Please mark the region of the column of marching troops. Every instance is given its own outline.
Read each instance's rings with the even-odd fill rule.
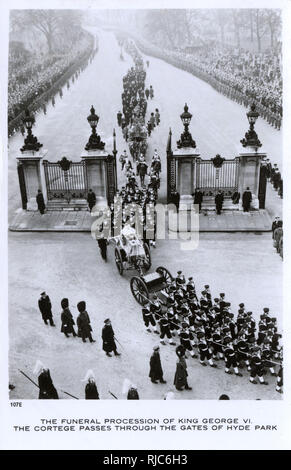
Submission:
[[[237,317],[232,313],[231,304],[227,302],[224,293],[213,299],[208,285],[205,285],[199,300],[197,295],[195,286],[192,276],[186,281],[182,271],[178,271],[177,276],[167,287],[165,293],[166,301],[162,303],[158,296],[154,295],[152,301],[147,301],[142,310],[143,318],[147,331],[159,334],[161,344],[165,345],[165,338],[167,337],[170,345],[176,345],[173,339],[177,336],[179,343],[176,353],[183,358],[187,352],[193,358],[199,357],[200,365],[217,368],[215,361],[225,360],[225,373],[232,374],[232,369],[236,376],[242,376],[240,369],[246,367],[250,374],[250,382],[256,384],[256,376],[261,384],[267,385],[264,376],[268,368],[272,376],[277,376],[277,383],[276,390],[282,393],[282,356],[283,352],[280,342],[281,334],[278,333],[276,318],[270,314],[269,308],[264,308],[257,325],[252,313],[248,311],[243,303],[239,304]],[[188,388],[187,380],[181,383],[175,377],[175,384],[178,391],[183,387]]]

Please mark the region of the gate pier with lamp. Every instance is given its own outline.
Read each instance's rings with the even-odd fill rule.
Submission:
[[[250,124],[250,128],[241,141],[241,146],[238,150],[238,154],[233,159],[228,159],[218,154],[210,159],[202,158],[189,131],[189,126],[192,116],[185,103],[184,111],[180,116],[184,126],[184,131],[174,150],[172,150],[172,133],[170,129],[167,145],[167,199],[169,204],[172,200],[172,195],[176,189],[180,195],[180,206],[185,210],[190,210],[195,190],[199,189],[203,194],[202,211],[215,211],[215,197],[219,190],[224,194],[223,210],[242,211],[242,194],[249,187],[253,195],[252,209],[265,209],[266,175],[264,168],[264,159],[267,154],[260,149],[261,144],[254,129],[254,125],[258,116],[254,103],[247,115]],[[234,194],[240,193],[239,204],[234,204],[232,198]]]
[[[41,150],[42,146],[33,135],[31,129],[34,123],[34,118],[27,110],[24,120],[28,133],[20,154],[17,158],[18,162],[18,171],[22,205],[23,210],[37,210],[36,197],[38,189],[42,191],[47,209],[52,211],[69,210],[73,211],[88,210],[87,198],[89,189],[95,191],[97,203],[103,206],[110,205],[113,201],[117,186],[116,161],[116,142],[115,131],[113,131],[113,149],[112,154],[106,151],[105,146],[96,130],[99,119],[92,105],[88,119],[92,132],[81,156],[81,161],[76,162],[63,155],[56,163],[44,159],[48,151]]]

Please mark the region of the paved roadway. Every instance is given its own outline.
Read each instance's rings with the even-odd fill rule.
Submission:
[[[161,353],[167,385],[152,385],[148,378],[148,361],[153,347],[160,339],[146,332],[142,322],[140,308],[131,295],[127,275],[122,278],[117,274],[112,250],[106,265],[100,259],[96,244],[88,234],[23,234],[9,233],[10,333],[10,377],[16,388],[11,394],[11,398],[35,398],[38,391],[17,373],[17,367],[31,372],[36,358],[42,359],[50,368],[56,385],[82,398],[83,392],[82,378],[88,367],[95,371],[102,398],[110,400],[109,389],[121,398],[122,379],[128,377],[137,383],[142,398],[152,399],[159,398],[172,387],[176,360],[173,346],[164,346]],[[174,273],[181,267],[187,276],[193,274],[199,291],[208,282],[214,295],[223,291],[232,303],[235,315],[241,300],[258,317],[264,306],[269,306],[282,326],[282,303],[281,299],[282,263],[272,246],[270,234],[235,234],[201,234],[199,249],[190,253],[181,251],[179,241],[161,241],[153,252],[153,268],[163,264]],[[93,62],[69,90],[65,88],[62,100],[58,97],[54,108],[48,106],[47,115],[38,114],[34,133],[49,151],[48,159],[57,160],[64,155],[77,161],[89,135],[89,128],[86,118],[93,103],[100,118],[98,129],[109,148],[112,143],[112,129],[116,124],[116,114],[121,106],[122,76],[132,63],[128,55],[125,62],[119,61],[119,47],[110,32],[100,34],[100,50]],[[211,157],[218,152],[229,157],[235,156],[236,146],[247,128],[245,109],[221,96],[205,83],[159,60],[150,58],[147,83],[153,85],[156,97],[149,105],[149,109],[160,108],[161,124],[150,139],[150,152],[157,147],[165,165],[165,150],[168,128],[172,127],[174,140],[178,139],[183,127],[178,119],[186,100],[193,115],[191,131],[203,156]],[[201,367],[197,360],[189,359],[189,381],[193,387],[193,392],[177,394],[177,399],[216,399],[222,393],[227,393],[234,399],[277,399],[281,396],[275,392],[275,380],[271,378],[269,387],[249,385],[246,373],[243,379],[225,375],[221,362],[219,371]],[[75,319],[77,302],[83,299],[87,301],[96,343],[83,345],[79,339],[65,338],[60,332],[60,301],[62,297],[69,297]],[[24,138],[17,134],[9,140],[9,207],[11,216],[20,205],[15,156]],[[110,316],[116,335],[123,346],[121,358],[106,358],[101,349],[100,336],[104,318]],[[260,139],[265,143],[273,161],[280,162],[281,134],[259,119],[257,128]],[[57,328],[53,329],[43,324],[37,309],[37,298],[44,288],[51,296]],[[117,141],[119,152],[126,148],[118,128]],[[162,194],[166,190],[163,179]]]

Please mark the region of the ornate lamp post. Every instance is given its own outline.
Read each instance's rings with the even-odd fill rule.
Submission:
[[[191,133],[189,131],[189,126],[192,118],[192,114],[188,111],[188,107],[186,103],[185,102],[184,111],[180,116],[181,119],[184,126],[184,133],[181,134],[181,137],[179,141],[177,141],[177,147],[180,148],[185,147],[189,147],[196,148],[196,144],[192,137]]]
[[[259,118],[259,114],[256,110],[256,106],[255,103],[253,103],[248,113],[246,113],[250,126],[249,131],[246,133],[244,138],[240,141],[243,147],[255,147],[256,149],[262,146],[261,142],[258,138],[257,134],[254,129],[255,121],[256,123],[258,116]]]
[[[93,105],[92,105],[90,110],[90,114],[87,118],[87,120],[90,125],[92,129],[92,133],[85,147],[85,150],[103,150],[105,145],[105,143],[101,141],[101,137],[97,134],[96,129],[97,126],[99,121],[99,117],[95,112]]]
[[[40,147],[44,144],[39,143],[37,139],[37,137],[33,136],[32,131],[32,127],[35,122],[35,120],[34,116],[30,114],[28,109],[27,108],[25,112],[25,116],[23,119],[23,123],[27,130],[27,137],[25,138],[23,147],[21,148],[21,152],[28,151],[39,151]]]

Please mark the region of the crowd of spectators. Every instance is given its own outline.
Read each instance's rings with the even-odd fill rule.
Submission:
[[[212,48],[203,47],[191,53],[161,49],[140,39],[136,39],[137,46],[145,53],[165,60],[173,65],[189,72],[210,84],[221,93],[247,107],[254,102],[261,116],[277,129],[281,128],[282,112],[282,82],[281,59],[279,54],[269,52],[253,53],[249,51]]]
[[[9,134],[13,133],[19,126],[20,121],[18,122],[17,117],[23,113],[25,109],[37,102],[37,106],[33,106],[34,111],[43,106],[47,100],[46,96],[42,101],[41,97],[52,89],[52,96],[60,90],[54,88],[57,83],[59,88],[64,85],[68,79],[78,71],[83,69],[89,61],[91,56],[97,52],[96,47],[94,49],[94,37],[88,33],[82,32],[79,39],[76,42],[73,48],[61,55],[46,55],[29,53],[29,57],[16,54],[14,50],[9,55],[8,105],[8,112]]]

